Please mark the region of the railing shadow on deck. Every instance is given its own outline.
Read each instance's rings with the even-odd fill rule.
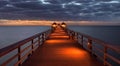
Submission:
[[[8,66],[10,65],[8,64],[17,58],[17,62],[13,65],[16,66],[21,66],[21,65],[25,59],[27,59],[28,56],[32,55],[32,54],[40,45],[44,43],[44,42],[51,32],[51,29],[48,30],[43,32],[35,35],[26,39],[23,40],[16,43],[12,44],[11,45],[4,48],[0,49],[0,58],[7,57],[9,57],[7,55],[11,56],[5,60],[6,59],[1,60],[0,62],[2,62],[2,64],[0,66]],[[16,50],[18,52],[14,54],[13,52]],[[8,55],[12,52],[13,55]]]
[[[120,49],[114,47],[110,45],[110,44],[98,39],[92,37],[88,35],[78,32],[72,31],[74,30],[66,29],[66,31],[70,36],[71,39],[73,39],[77,40],[80,45],[85,49],[91,53],[91,55],[92,55],[99,59],[99,61],[101,61],[104,65],[105,66],[113,66],[116,65],[114,66],[118,65],[116,66],[120,65]]]

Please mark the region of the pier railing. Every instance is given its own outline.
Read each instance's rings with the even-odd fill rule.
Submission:
[[[113,63],[114,61],[116,65],[120,65],[120,49],[118,49],[101,40],[97,39],[82,33],[73,31],[74,30],[67,29],[66,30],[68,33],[71,39],[73,39],[77,40],[82,47],[90,52],[91,54],[92,55],[98,58],[99,60],[99,61],[103,62],[104,66],[112,66],[115,64]]]
[[[51,30],[47,30],[47,31],[40,33],[28,38],[13,44],[11,44],[11,45],[4,48],[0,49],[0,58],[7,57],[5,58],[9,57],[6,55],[8,55],[12,52],[13,55],[9,55],[11,56],[6,60],[5,59],[0,61],[4,61],[0,66],[10,66],[8,64],[12,61],[16,59],[17,57],[17,62],[13,65],[16,66],[22,66],[20,65],[24,62],[22,61],[26,61],[24,60],[27,59],[28,56],[32,55],[32,54],[40,45],[44,43],[44,42],[51,32]],[[17,51],[17,52],[15,55],[13,51]]]
[[[77,40],[81,46],[82,47],[87,50],[92,54],[90,55],[96,56],[94,57],[98,58],[99,61],[104,62],[102,63],[106,66],[113,66],[114,64],[113,62],[116,62],[114,63],[118,65],[115,66],[120,65],[120,50],[114,47],[103,41],[92,37],[82,33],[73,31],[74,30],[66,29],[66,30],[69,35],[71,40],[72,39]],[[18,66],[22,65],[22,64],[28,56],[29,57],[39,46],[40,48],[40,44],[41,46],[47,38],[51,32],[51,30],[47,30],[47,31],[40,33],[28,38],[13,44],[11,44],[11,45],[4,48],[0,49],[0,58],[6,57],[7,58],[6,61],[4,58],[4,60],[0,66],[5,66],[10,65],[8,64],[12,62],[12,61],[17,59],[17,60],[14,64],[14,66]],[[8,57],[7,59],[8,56],[6,55],[9,55],[9,59]],[[10,55],[8,54],[12,54],[14,55]],[[15,51],[16,53],[13,52]]]

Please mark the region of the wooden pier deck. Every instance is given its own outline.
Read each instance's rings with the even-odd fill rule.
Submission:
[[[91,56],[89,52],[85,50],[81,47],[80,47],[79,43],[75,40],[70,39],[68,35],[62,28],[58,27],[57,27],[55,31],[52,33],[50,35],[46,41],[45,41],[43,45],[38,48],[32,55],[33,56],[29,56],[31,57],[27,59],[22,65],[23,66],[103,66],[103,64],[99,62],[92,56]]]

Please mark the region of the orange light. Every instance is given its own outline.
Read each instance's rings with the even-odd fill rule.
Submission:
[[[65,45],[68,44],[71,45],[69,44],[73,41],[70,42],[69,40],[64,40],[60,39],[62,40],[58,39],[60,40],[54,39],[52,40],[47,40],[46,43],[48,46],[55,46],[56,49],[54,49],[55,56],[56,56],[63,58],[67,59],[66,58],[68,59],[79,60],[85,60],[83,59],[88,58],[89,60],[89,54],[84,50],[77,47],[73,47],[69,46]],[[62,47],[61,48],[61,46],[62,46]]]
[[[60,51],[56,53],[59,53],[61,55],[65,58],[70,58],[78,60],[81,59],[85,59],[87,54],[85,51],[78,48],[65,48],[57,50]]]
[[[64,25],[60,25],[64,28],[67,26],[63,24]]]
[[[54,24],[54,25],[51,26],[54,27],[54,28],[58,26]]]
[[[88,46],[90,45],[89,41],[88,44],[87,42]]]
[[[68,40],[61,40],[63,39],[59,40],[61,39],[57,40],[56,39],[54,40],[47,40],[46,43],[49,44],[59,44],[63,45],[59,42],[66,43],[70,41]]]

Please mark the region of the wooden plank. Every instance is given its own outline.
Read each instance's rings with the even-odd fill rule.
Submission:
[[[63,30],[58,27],[57,30],[53,31],[55,32],[50,35],[48,40],[46,40],[44,44],[36,50],[30,58],[25,62],[24,62],[22,66],[103,66],[103,64],[98,62],[95,58],[91,57],[91,55],[86,50],[82,49],[77,41],[72,39],[69,39],[69,37],[65,37],[63,36],[68,36]],[[58,37],[55,37],[56,36]]]

